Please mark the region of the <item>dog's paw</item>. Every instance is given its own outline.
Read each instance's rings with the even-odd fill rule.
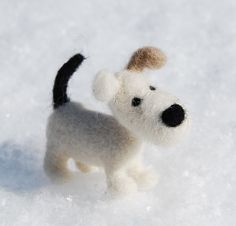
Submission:
[[[129,194],[137,192],[138,189],[137,186],[136,182],[133,179],[133,178],[126,176],[128,177],[118,177],[113,179],[111,184],[108,187],[108,192],[112,195],[116,196],[120,196]]]
[[[158,181],[158,177],[156,173],[151,169],[146,169],[144,170],[139,172],[134,175],[133,174],[133,178],[137,184],[139,189],[142,190],[148,190],[152,188],[156,185]]]

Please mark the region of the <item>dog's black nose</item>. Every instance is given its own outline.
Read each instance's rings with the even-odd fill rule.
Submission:
[[[179,105],[178,104],[174,104],[170,106],[170,107],[163,111],[162,115],[161,116],[162,121],[166,126],[171,127],[175,127],[181,124],[185,117],[185,112],[183,108]]]

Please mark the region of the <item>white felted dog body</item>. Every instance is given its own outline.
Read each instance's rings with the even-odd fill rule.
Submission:
[[[109,191],[116,193],[124,193],[134,191],[138,188],[148,188],[154,185],[156,181],[155,175],[148,169],[143,166],[141,155],[141,148],[143,140],[149,141],[155,144],[162,144],[166,145],[176,142],[177,139],[182,136],[188,125],[188,117],[186,112],[177,98],[157,88],[148,82],[147,78],[143,74],[143,69],[148,68],[153,69],[161,67],[165,62],[165,56],[159,49],[151,47],[147,47],[137,50],[132,56],[126,69],[120,72],[114,74],[104,70],[98,73],[93,84],[93,90],[95,97],[99,100],[107,103],[113,115],[109,115],[86,109],[82,104],[70,101],[66,94],[67,84],[71,76],[85,58],[80,54],[75,55],[66,63],[61,68],[58,72],[53,89],[53,96],[54,110],[48,120],[47,133],[47,149],[44,162],[44,167],[48,176],[53,179],[67,179],[70,175],[67,165],[67,161],[70,157],[74,159],[79,169],[84,172],[90,171],[94,166],[103,168],[105,172]]]

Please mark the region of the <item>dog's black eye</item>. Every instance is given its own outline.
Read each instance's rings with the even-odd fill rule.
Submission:
[[[136,107],[140,105],[142,101],[143,100],[137,97],[134,97],[132,100],[132,106]]]
[[[157,89],[153,86],[149,86],[149,89],[153,91]]]

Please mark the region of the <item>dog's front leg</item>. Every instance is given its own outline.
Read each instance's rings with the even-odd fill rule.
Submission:
[[[128,175],[125,169],[125,168],[114,169],[113,167],[109,167],[105,169],[107,183],[108,191],[112,194],[116,195],[123,194],[132,193],[136,191],[137,191],[137,185],[133,179],[133,178]]]
[[[129,166],[127,169],[127,171],[128,175],[134,179],[138,186],[140,190],[145,190],[149,189],[153,187],[157,184],[158,178],[158,177],[154,171],[151,167],[145,167],[142,162],[141,156],[140,156],[134,160]]]

